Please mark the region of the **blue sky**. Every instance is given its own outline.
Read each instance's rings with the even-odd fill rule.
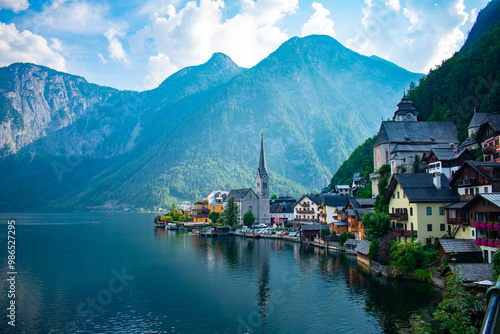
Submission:
[[[7,66],[14,62],[31,62],[85,77],[90,82],[115,88],[141,91],[157,87],[164,79],[181,68],[206,62],[214,52],[223,52],[232,58],[240,67],[252,67],[291,37],[318,34],[330,35],[346,46],[362,54],[379,56],[411,71],[426,73],[460,48],[473,24],[479,11],[487,5],[488,0],[406,0],[224,0],[80,1],[0,0],[0,66]]]

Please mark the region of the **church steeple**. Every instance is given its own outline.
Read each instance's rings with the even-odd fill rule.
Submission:
[[[267,166],[266,164],[265,151],[263,137],[263,133],[262,131],[261,146],[260,155],[258,171],[258,174],[261,178],[263,175],[267,175],[268,176]]]
[[[403,97],[397,106],[398,106],[398,110],[394,113],[393,120],[398,121],[417,121],[417,118],[419,114],[417,110],[413,105],[413,101],[409,100],[405,93],[404,93]]]
[[[258,169],[256,177],[256,193],[258,197],[259,206],[258,217],[257,221],[260,223],[269,224],[270,222],[270,213],[269,190],[269,176],[267,168],[266,161],[264,144],[263,135],[262,131],[261,146],[259,162]]]

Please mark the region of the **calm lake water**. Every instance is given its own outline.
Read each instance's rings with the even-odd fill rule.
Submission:
[[[425,283],[401,282],[374,276],[357,264],[356,257],[342,253],[325,251],[299,244],[270,239],[253,240],[234,237],[211,239],[176,231],[155,230],[152,223],[154,214],[116,214],[77,213],[73,214],[0,214],[0,231],[1,273],[0,294],[1,314],[0,333],[278,333],[410,333],[415,314],[428,318],[442,298],[441,291]],[[7,277],[7,219],[16,220],[16,328],[7,325],[8,290]]]

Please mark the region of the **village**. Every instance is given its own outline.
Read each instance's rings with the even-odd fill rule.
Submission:
[[[233,234],[248,237],[280,238],[310,244],[328,249],[343,250],[356,255],[360,263],[385,276],[398,275],[397,269],[379,264],[375,249],[370,255],[373,240],[378,245],[386,234],[396,243],[417,242],[438,254],[438,259],[424,269],[440,268],[440,271],[430,271],[429,280],[444,288],[444,278],[449,271],[464,277],[464,283],[484,288],[494,284],[492,257],[500,246],[500,115],[475,113],[468,127],[468,138],[463,142],[459,142],[457,129],[452,122],[418,121],[418,112],[409,99],[403,96],[391,121],[382,121],[373,149],[374,171],[367,179],[354,172],[351,184],[334,186],[332,191],[318,194],[304,194],[297,200],[289,196],[269,196],[269,173],[267,168],[263,133],[256,179],[256,192],[251,188],[213,191],[208,196],[192,205],[185,203],[177,208],[186,217],[192,217],[182,225],[191,228],[214,227],[198,232],[210,236]],[[229,203],[236,204],[237,216],[236,221],[242,229],[235,230],[236,226],[218,226],[214,224],[225,222],[221,218]],[[373,221],[382,207],[386,216],[382,234],[377,236],[371,231],[367,220]],[[360,189],[364,189],[371,182],[372,198],[360,198],[356,196]],[[166,220],[158,216],[156,221]]]

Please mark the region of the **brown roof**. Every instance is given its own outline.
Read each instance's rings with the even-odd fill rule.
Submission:
[[[456,252],[457,253],[462,253],[481,252],[481,248],[471,239],[440,239],[439,242],[443,248],[446,253]]]

